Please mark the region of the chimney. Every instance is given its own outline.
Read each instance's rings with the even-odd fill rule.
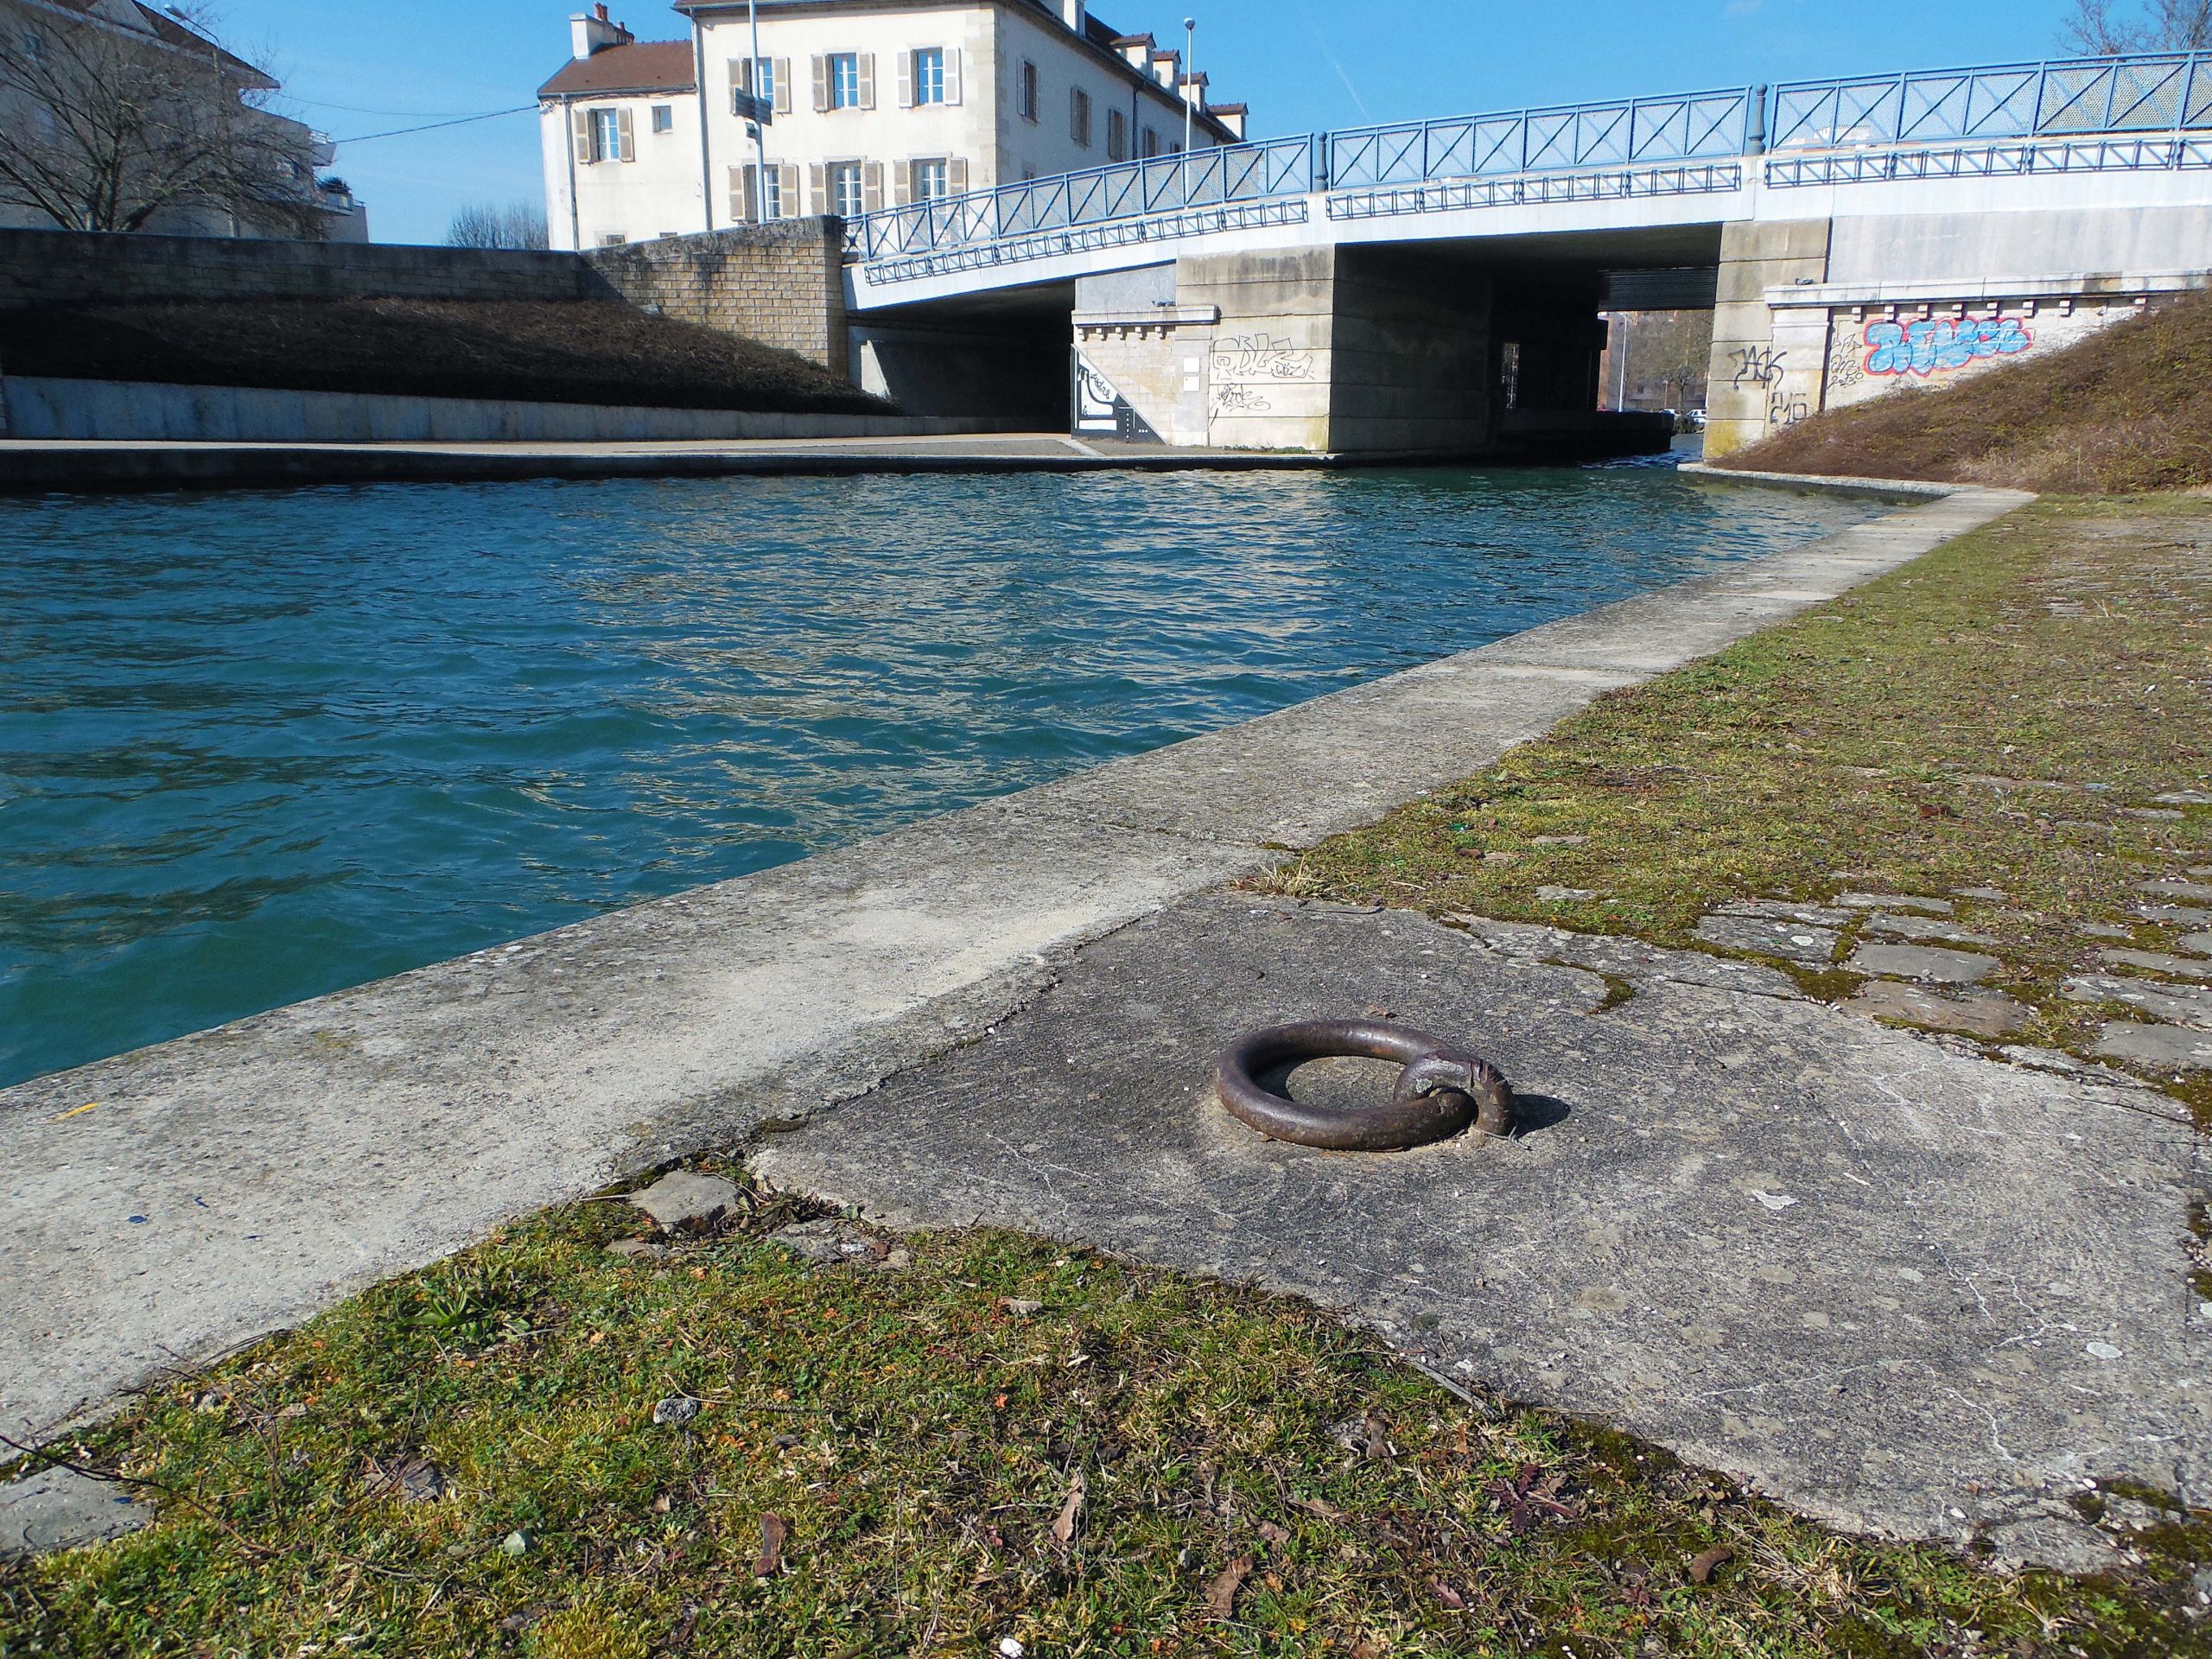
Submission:
[[[572,55],[575,60],[585,60],[610,47],[632,43],[634,38],[625,27],[612,21],[607,4],[594,5],[590,14],[577,14],[571,17]]]
[[[1059,11],[1066,26],[1079,37],[1085,32],[1085,7],[1084,0],[1058,0]]]

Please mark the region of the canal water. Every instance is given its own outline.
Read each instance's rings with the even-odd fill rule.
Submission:
[[[1165,744],[1842,527],[1877,511],[1867,503],[1693,481],[1663,469],[674,480],[327,488],[284,493],[0,500],[0,1085],[676,891],[791,861],[905,822]]]

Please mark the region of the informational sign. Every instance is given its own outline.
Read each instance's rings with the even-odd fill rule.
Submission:
[[[738,89],[732,93],[734,112],[740,119],[753,123],[764,127],[772,124],[774,115],[772,99],[760,97]]]

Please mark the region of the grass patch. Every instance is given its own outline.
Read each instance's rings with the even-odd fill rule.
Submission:
[[[613,302],[445,302],[390,298],[360,300],[187,302],[59,307],[0,314],[0,358],[10,374],[380,394],[779,412],[886,414],[893,407],[798,354]]]
[[[2164,951],[2204,924],[2146,918],[2135,885],[2212,862],[2212,809],[2144,809],[2160,793],[2206,787],[2212,772],[2212,502],[2186,498],[2045,501],[1936,550],[1887,577],[1669,676],[1605,696],[1545,739],[1517,748],[1489,770],[1308,852],[1259,883],[1290,894],[1539,922],[1693,947],[1694,923],[1718,901],[1758,895],[1822,901],[1849,887],[1942,896],[1972,887],[2003,890],[2003,900],[1956,899],[1958,924],[1995,938],[2004,968],[1991,983],[2033,1011],[2026,1040],[2085,1054],[2104,1014],[2060,994],[2067,976],[2102,968],[2097,952],[2114,945]],[[1809,976],[1815,995],[1847,995],[1852,976]],[[2202,1081],[2165,1083],[2201,1106],[2212,1103]],[[1590,899],[1548,902],[1543,887],[1593,892]]]
[[[1841,1540],[1631,1441],[1548,1414],[1458,1399],[1311,1307],[1178,1279],[1033,1240],[989,1234],[915,1238],[907,1266],[806,1268],[765,1235],[791,1212],[762,1193],[723,1236],[680,1243],[664,1259],[625,1260],[605,1247],[637,1228],[628,1207],[588,1202],[531,1220],[429,1272],[390,1283],[205,1376],[178,1381],[74,1450],[170,1491],[152,1529],[88,1551],[0,1568],[0,1653],[288,1653],[532,1656],[993,1654],[1010,1637],[1033,1655],[1440,1655],[2146,1654],[2204,1650],[2188,1573],[2212,1532],[2152,1495],[2107,1492],[2088,1500],[2138,1547],[2127,1576],[2090,1583],[1983,1572],[1942,1551]],[[688,1424],[656,1424],[655,1404],[681,1395],[702,1405]]]
[[[1824,412],[1716,461],[1717,466],[1834,475],[1922,479],[2088,494],[2188,489],[2212,484],[2212,289],[2181,296],[2058,351],[1967,376],[1940,390],[1902,389],[1852,407]]]

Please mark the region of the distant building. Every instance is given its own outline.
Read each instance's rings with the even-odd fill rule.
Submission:
[[[691,28],[688,40],[640,43],[601,5],[572,21],[571,60],[539,91],[549,224],[555,248],[588,247],[817,214],[848,217],[1036,177],[1181,151],[1187,127],[1193,148],[1239,142],[1244,135],[1244,105],[1208,104],[1206,76],[1185,74],[1181,54],[1103,25],[1077,0],[760,0],[757,60],[745,0],[675,0]],[[738,95],[757,95],[773,112],[765,128],[766,169]]]
[[[202,34],[187,16],[134,0],[0,0],[0,227],[122,229],[221,237],[315,236],[334,241],[366,241],[367,212],[340,181],[321,176],[335,152],[323,136],[262,105],[280,83]]]

